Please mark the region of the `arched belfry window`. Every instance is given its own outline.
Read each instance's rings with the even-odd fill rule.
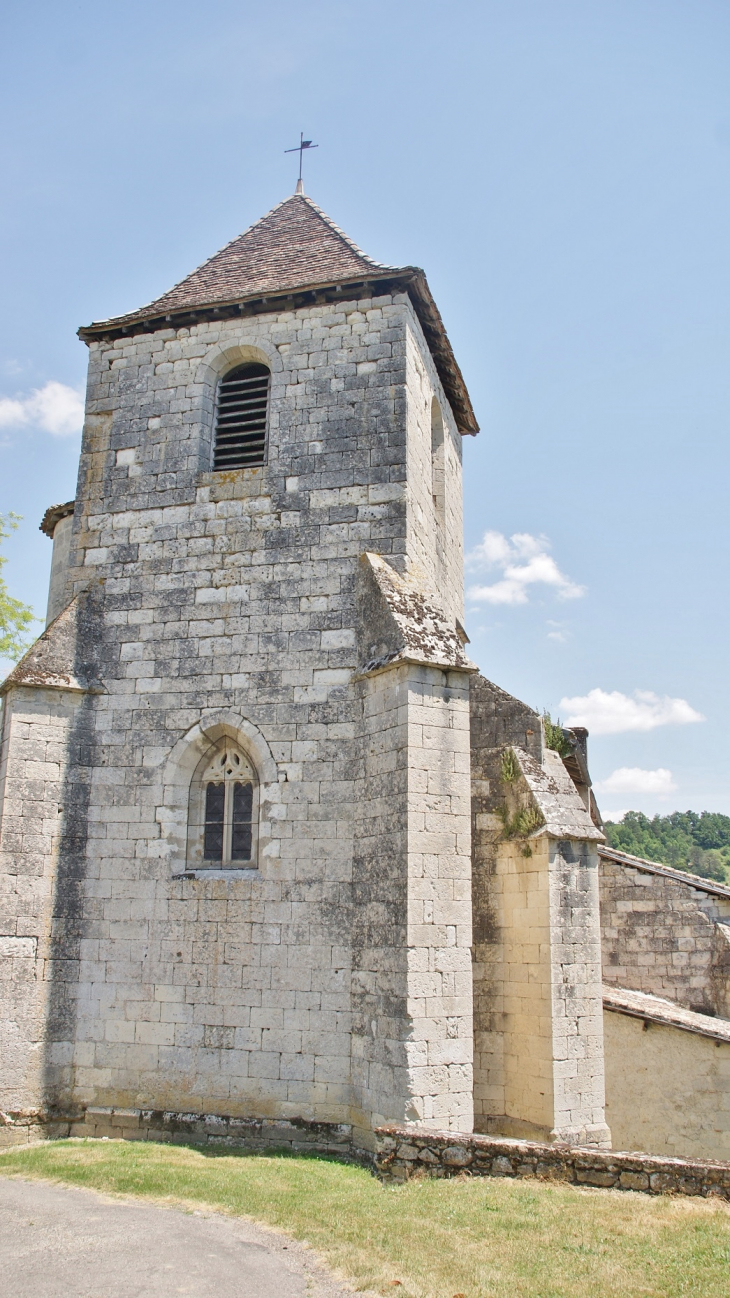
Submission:
[[[225,374],[218,384],[214,457],[213,468],[219,470],[258,466],[265,463],[270,381],[270,371],[264,364],[248,363],[239,366]]]
[[[240,745],[228,736],[215,743],[199,764],[191,786],[188,837],[188,865],[197,868],[235,868],[250,867],[256,864],[258,813],[258,782],[253,764]]]

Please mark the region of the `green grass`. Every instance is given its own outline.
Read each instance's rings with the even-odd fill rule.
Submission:
[[[590,1298],[636,1298],[640,1296],[726,1298],[730,1291],[730,1207],[715,1201],[579,1189],[563,1185],[501,1179],[416,1180],[399,1187],[383,1186],[364,1169],[323,1159],[285,1156],[254,1156],[148,1143],[65,1141],[4,1152],[0,1158],[0,1174],[41,1178],[188,1207],[205,1207],[258,1220],[305,1241],[358,1288],[422,1298]]]

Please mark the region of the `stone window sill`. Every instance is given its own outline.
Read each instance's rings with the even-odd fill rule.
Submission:
[[[247,866],[238,868],[195,868],[172,874],[172,879],[232,878],[258,876],[260,870],[255,866]]]

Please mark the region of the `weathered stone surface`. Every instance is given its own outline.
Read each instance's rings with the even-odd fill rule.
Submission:
[[[699,1028],[697,1009],[726,1016],[730,998],[730,891],[601,849],[603,941],[600,930],[597,846],[603,838],[587,767],[586,731],[563,731],[565,757],[546,747],[541,716],[479,675],[464,650],[461,431],[477,431],[471,404],[422,271],[385,267],[365,256],[305,197],[296,195],[149,308],[81,330],[90,350],[87,409],[76,500],[47,510],[42,529],[55,540],[47,630],[5,681],[0,758],[0,1102],[10,1114],[5,1139],[55,1130],[175,1141],[288,1143],[292,1121],[305,1145],[322,1123],[371,1148],[373,1127],[388,1122],[468,1135],[475,1124],[488,1133],[604,1149],[611,1140],[604,1109],[604,1025],[600,969],[613,988],[606,1040],[633,995],[671,996],[661,1026],[696,1034],[677,1048],[697,1098],[691,1118],[675,1120],[684,1096],[677,1090],[631,1106],[646,1145],[677,1135],[698,1155],[726,1136],[728,1027]],[[271,371],[265,464],[244,469],[212,471],[218,380],[232,369],[254,360]],[[407,1164],[517,1175],[621,1177],[603,1164],[566,1162],[554,1143],[521,1149],[519,1163],[489,1146],[453,1144],[444,1152],[404,1141],[410,1155],[380,1144],[399,1176]],[[252,855],[218,869],[204,851],[204,786],[223,744],[250,781]],[[648,1031],[631,1053],[633,1079],[652,1072],[643,1096],[670,1076]]]
[[[24,991],[0,983],[5,1105],[208,1113],[353,1124],[365,1132],[382,1119],[407,1118],[468,1131],[472,1124],[471,944],[468,669],[455,624],[462,615],[461,436],[410,294],[375,294],[362,286],[328,304],[275,304],[257,314],[91,333],[87,410],[63,599],[68,606],[8,681],[4,723],[0,865],[6,937],[34,941],[34,955],[11,961]],[[235,738],[250,757],[259,781],[258,855],[249,869],[188,869],[188,800],[196,767],[217,737]],[[258,469],[211,471],[217,379],[233,366],[251,359],[270,367],[271,387],[266,464]],[[359,619],[363,553],[376,557],[411,646],[421,614],[430,650],[363,679],[366,650]],[[434,405],[441,417],[437,503],[432,430]],[[135,1118],[106,1119],[105,1130],[135,1129]]]
[[[730,998],[730,959],[726,928],[730,921],[730,889],[714,881],[705,880],[602,847],[600,876],[604,981],[612,986],[644,992],[669,999],[685,1009],[726,1017]]]
[[[423,1165],[418,1155],[401,1159],[400,1150],[407,1131],[408,1150],[428,1149],[438,1162],[428,1161],[427,1170],[430,1175],[500,1176],[559,1180],[571,1183],[657,1194],[676,1194],[730,1199],[730,1163],[664,1158],[636,1153],[611,1152],[476,1135],[469,1138],[413,1128],[385,1127],[376,1132],[375,1168],[383,1180],[404,1181]]]

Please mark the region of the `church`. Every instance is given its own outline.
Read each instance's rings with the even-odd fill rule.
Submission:
[[[373,261],[298,186],[296,192],[148,307],[78,330],[90,353],[85,420],[75,500],[49,507],[41,525],[53,546],[47,629],[3,683],[0,771],[0,1143],[83,1133],[373,1150],[378,1128],[395,1123],[419,1131],[491,1134],[576,1147],[730,1159],[730,888],[607,849],[588,771],[586,731],[547,729],[541,716],[482,676],[470,658],[463,608],[462,461],[478,428],[470,397],[423,270]]]

